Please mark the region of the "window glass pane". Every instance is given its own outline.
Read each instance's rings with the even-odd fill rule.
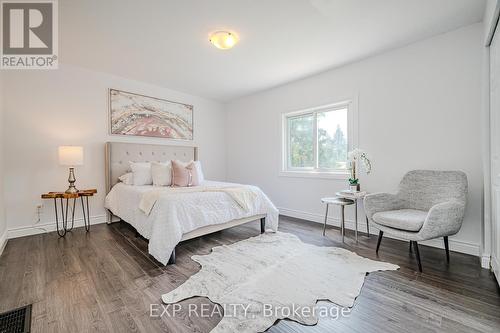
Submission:
[[[295,168],[305,168],[307,167],[311,168],[315,166],[314,157],[314,146],[313,142],[314,138],[314,115],[310,114],[291,118],[288,118],[289,148],[289,159],[290,167]]]
[[[320,169],[347,169],[347,154],[348,150],[347,133],[348,124],[347,115],[347,109],[342,109],[338,110],[317,113],[318,148],[318,165]]]

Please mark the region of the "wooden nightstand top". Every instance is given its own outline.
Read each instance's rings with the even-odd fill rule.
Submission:
[[[76,193],[55,192],[50,192],[42,194],[41,197],[43,199],[53,199],[58,198],[69,199],[76,198],[84,196],[92,196],[97,193],[97,189],[88,189],[84,190],[81,190]]]

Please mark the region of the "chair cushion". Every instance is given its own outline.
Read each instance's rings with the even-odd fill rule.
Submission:
[[[419,231],[423,225],[428,213],[427,211],[418,210],[410,209],[402,209],[400,210],[395,210],[375,213],[372,217],[373,221],[377,223],[385,226],[402,230],[411,231]]]

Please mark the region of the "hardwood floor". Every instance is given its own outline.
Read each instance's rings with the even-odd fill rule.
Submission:
[[[199,270],[200,266],[189,258],[194,254],[208,254],[213,246],[233,243],[259,234],[259,221],[182,243],[178,248],[176,265],[163,267],[147,254],[147,241],[134,237],[134,230],[125,223],[92,226],[91,232],[87,234],[83,228],[76,229],[61,240],[55,232],[10,240],[0,259],[0,312],[33,302],[32,332],[86,332],[90,331],[115,332],[209,332],[221,317],[203,318],[188,315],[188,303],[214,305],[207,298],[194,298],[184,301],[181,313],[174,317],[153,318],[149,316],[150,304],[160,304],[160,296],[182,284],[188,277]],[[322,237],[322,225],[281,217],[280,231],[296,234],[305,242],[323,246],[341,246],[369,258],[391,262],[402,266],[398,271],[378,272],[369,274],[349,317],[322,318],[317,326],[305,326],[286,320],[276,323],[268,332],[500,332],[500,291],[491,273],[480,268],[478,258],[452,252],[450,264],[446,263],[444,250],[421,246],[423,273],[418,273],[414,255],[408,252],[408,243],[384,238],[377,258],[375,254],[376,237],[361,235],[359,245],[354,242],[352,233],[348,232],[345,244],[342,244],[338,229],[327,229],[327,237]]]

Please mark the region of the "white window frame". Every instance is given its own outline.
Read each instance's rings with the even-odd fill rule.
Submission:
[[[358,117],[357,112],[357,98],[349,98],[325,105],[318,106],[289,112],[283,112],[281,115],[281,163],[279,175],[287,177],[341,179],[346,180],[349,176],[349,170],[311,168],[293,168],[289,167],[290,163],[289,146],[288,119],[309,114],[316,114],[321,112],[339,110],[347,108],[347,125],[348,131],[347,135],[348,151],[352,150],[357,144]],[[313,125],[314,139],[313,141],[316,167],[318,162],[317,159],[318,154],[317,139],[317,120],[316,116]]]

